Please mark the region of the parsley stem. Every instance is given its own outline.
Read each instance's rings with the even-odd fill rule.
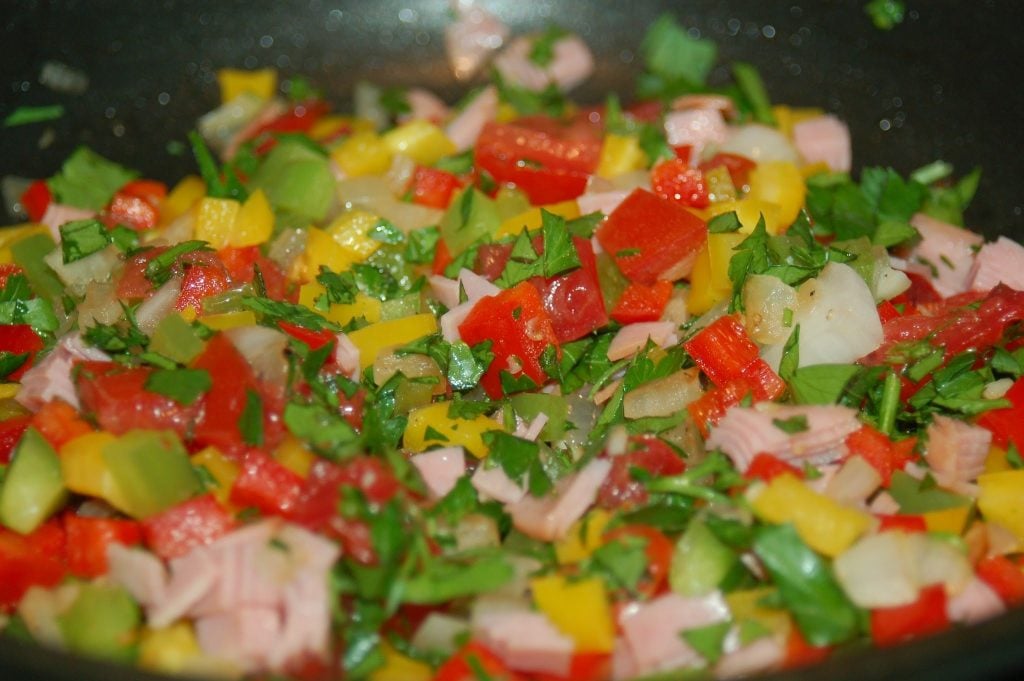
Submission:
[[[899,402],[901,384],[898,375],[895,371],[890,371],[887,375],[883,387],[882,396],[879,414],[879,430],[889,436],[894,430]]]
[[[711,488],[695,483],[685,475],[661,477],[647,483],[647,490],[651,492],[660,492],[676,494],[702,499],[709,502],[721,502],[730,503],[730,499],[725,495]]]

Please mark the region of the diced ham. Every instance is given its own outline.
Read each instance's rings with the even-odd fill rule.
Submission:
[[[703,627],[729,620],[729,608],[718,591],[703,597],[686,597],[673,593],[665,594],[645,603],[638,603],[624,608],[619,616],[619,624],[635,665],[636,672],[642,675],[670,669],[692,666],[701,662],[702,658],[679,634],[684,631]]]
[[[532,537],[546,541],[551,541],[565,537],[573,523],[579,519],[595,501],[598,491],[611,468],[611,462],[606,459],[594,459],[579,471],[559,481],[554,490],[542,497],[527,496],[516,503],[506,506],[506,510],[512,517],[513,523],[518,530]]]
[[[497,90],[494,86],[487,86],[468,103],[447,125],[445,131],[447,136],[455,145],[458,151],[464,151],[474,146],[484,126],[495,119],[497,115],[499,102]]]
[[[590,193],[586,193],[577,198],[580,213],[583,215],[599,211],[607,215],[614,211],[618,206],[631,192],[631,190],[611,190],[602,192]]]
[[[148,609],[163,601],[166,597],[168,576],[163,562],[149,551],[128,547],[112,541],[107,547],[108,577],[115,583],[123,587],[144,607]]]
[[[722,144],[728,137],[728,128],[720,110],[716,108],[700,108],[671,112],[665,116],[664,126],[668,143],[673,146],[688,145],[694,148],[694,157],[699,158],[701,150],[706,146]]]
[[[465,456],[462,447],[452,446],[433,450],[412,456],[411,462],[421,475],[431,496],[436,499],[447,495],[466,471]]]
[[[503,78],[510,83],[529,90],[541,91],[553,82],[562,91],[570,90],[587,78],[593,70],[594,64],[593,57],[589,49],[581,39],[574,35],[568,35],[556,41],[552,48],[553,55],[550,63],[543,67],[533,62],[530,57],[534,42],[532,37],[521,37],[516,39],[500,54],[495,58],[494,63]]]
[[[649,339],[662,348],[678,344],[677,326],[671,321],[658,321],[656,322],[641,322],[624,325],[617,333],[609,345],[607,352],[608,359],[615,361],[631,356],[643,348]]]
[[[596,405],[601,405],[613,396],[621,384],[621,379],[617,379],[612,381],[611,381],[594,394],[593,400]]]
[[[79,401],[71,376],[73,365],[78,361],[106,361],[111,358],[99,349],[86,345],[78,332],[63,337],[48,355],[22,375],[18,392],[15,398],[21,404],[31,409],[38,409],[43,403],[53,399],[61,399],[78,410]]]
[[[538,672],[564,676],[568,675],[575,644],[573,640],[561,632],[541,613],[527,611],[492,612],[474,620],[473,631],[475,638],[497,654],[512,669],[525,672]]]
[[[351,340],[347,334],[339,332],[336,336],[336,343],[334,353],[334,358],[338,365],[347,374],[350,379],[358,381],[360,372],[360,350]]]
[[[458,281],[465,293],[468,301],[475,302],[483,297],[496,295],[502,292],[500,288],[482,276],[466,268],[462,268],[459,273],[458,277]]]
[[[833,172],[849,172],[852,162],[852,154],[849,128],[844,122],[832,115],[824,115],[798,122],[793,127],[793,139],[797,150],[807,163],[825,163]]]
[[[436,95],[428,90],[416,87],[408,90],[406,94],[406,100],[411,110],[399,117],[399,122],[403,123],[413,120],[426,120],[436,124],[444,120],[449,114],[448,106]]]
[[[509,477],[499,465],[488,467],[485,463],[481,463],[477,468],[471,479],[471,483],[480,495],[488,499],[492,499],[505,504],[514,504],[522,500],[526,494],[526,490]]]
[[[520,421],[517,425],[514,434],[518,437],[528,440],[535,441],[549,420],[548,414],[538,413],[536,417],[528,423]]]
[[[985,463],[992,440],[992,433],[987,429],[969,424],[958,419],[937,415],[927,429],[927,445],[924,456],[940,483],[946,485],[957,482],[970,482],[985,471]]]
[[[620,636],[616,638],[614,645],[611,662],[611,669],[612,681],[627,681],[636,677],[638,673],[635,661],[627,643],[625,639]]]
[[[456,15],[456,20],[445,28],[445,45],[447,57],[454,74],[458,80],[465,80],[475,75],[486,62],[492,53],[501,48],[509,33],[509,28],[491,14],[469,2],[456,2],[454,8]]]
[[[972,624],[997,616],[1005,611],[1006,607],[997,593],[982,580],[973,575],[963,589],[958,593],[947,600],[947,615],[951,621]]]
[[[147,621],[152,628],[161,628],[169,625],[191,611],[210,591],[218,580],[218,573],[221,568],[212,560],[203,547],[198,547],[182,558],[177,558],[170,561],[171,575],[164,598],[147,611]]]
[[[448,278],[441,275],[432,274],[428,278],[428,282],[432,293],[436,299],[446,307],[450,309],[456,307],[459,303],[459,284],[458,280]]]
[[[970,289],[980,291],[987,291],[1002,283],[1016,290],[1024,290],[1024,246],[1001,235],[996,241],[983,245],[976,255],[973,269],[970,275]]]
[[[326,579],[319,575],[305,570],[297,578],[286,585],[283,591],[284,614],[281,635],[270,650],[268,662],[272,668],[281,668],[290,660],[298,658],[305,654],[311,653],[321,658],[325,658],[329,651],[330,629],[323,624],[330,621],[330,595]]]
[[[281,635],[282,623],[278,609],[262,607],[234,609],[199,619],[195,624],[196,637],[201,648],[213,657],[231,662],[247,672],[254,672],[264,668],[268,661],[268,655]]]
[[[689,94],[677,97],[670,103],[670,108],[675,111],[681,111],[693,109],[710,109],[717,110],[726,118],[735,118],[737,114],[735,103],[732,98],[724,95],[706,94]]]
[[[60,242],[60,236],[59,227],[67,222],[92,218],[96,213],[90,210],[51,202],[47,207],[43,216],[40,220],[40,223],[46,226],[55,242]]]
[[[462,339],[458,329],[468,316],[476,302],[467,301],[456,306],[450,309],[441,316],[439,320],[439,324],[442,337],[447,341],[451,343]]]
[[[914,247],[909,258],[912,262],[921,262],[928,266],[930,281],[937,292],[946,297],[967,291],[971,283],[975,254],[975,250],[983,245],[983,237],[968,230],[938,220],[922,213],[916,213],[909,222],[921,233],[922,241]]]
[[[828,463],[841,457],[845,452],[844,439],[860,427],[856,410],[838,405],[813,405],[807,406],[785,405],[763,402],[750,407],[735,406],[729,409],[713,429],[707,441],[707,449],[719,449],[729,456],[739,471],[744,472],[757,454],[765,452],[791,462]],[[775,423],[786,422],[792,419],[806,419],[807,430],[789,434]]]

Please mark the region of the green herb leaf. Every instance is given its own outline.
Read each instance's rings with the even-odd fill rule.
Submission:
[[[756,121],[767,125],[775,125],[776,122],[764,84],[758,71],[753,65],[743,62],[735,62],[732,68],[734,78],[741,93],[752,110],[753,116]]]
[[[112,241],[105,226],[97,219],[87,219],[68,222],[60,226],[59,230],[61,237],[60,243],[62,248],[63,262],[66,264],[80,260],[105,248]]]
[[[806,432],[809,428],[807,417],[802,415],[798,415],[787,419],[773,419],[772,422],[775,427],[788,434],[794,434],[802,432]]]
[[[560,216],[555,215],[542,208],[541,210],[544,251],[542,256],[544,276],[551,277],[582,266],[570,233],[567,228],[565,219]]]
[[[289,403],[285,408],[283,418],[288,430],[298,438],[309,441],[316,451],[333,458],[339,459],[354,453],[358,447],[360,438],[358,434],[347,421],[336,412],[332,412],[322,405]]]
[[[722,655],[725,638],[732,626],[731,622],[726,621],[682,631],[680,635],[695,651],[702,656],[708,665],[714,665]]]
[[[260,315],[264,323],[270,322],[272,325],[279,321],[284,321],[316,331],[328,330],[337,331],[341,330],[338,326],[305,306],[266,298],[252,297],[246,297],[239,300],[242,306]]]
[[[604,543],[593,552],[591,558],[595,567],[599,568],[601,573],[610,577],[613,582],[621,588],[636,592],[638,585],[648,568],[648,560],[646,552],[647,542],[644,538],[632,536],[624,536],[616,540]]]
[[[713,234],[738,232],[742,225],[735,211],[730,211],[713,217],[707,222],[708,232]]]
[[[417,264],[428,264],[434,261],[437,244],[441,233],[436,225],[415,230],[408,234],[408,242],[405,249],[404,256],[407,262]]]
[[[166,396],[185,406],[193,404],[200,396],[212,387],[212,380],[209,373],[203,369],[180,368],[176,369],[159,369],[151,373],[147,379],[144,386],[147,391]]]
[[[45,122],[60,119],[66,111],[62,105],[56,105],[52,105],[29,107],[25,106],[17,108],[6,117],[3,122],[4,127],[13,127],[41,122]]]
[[[500,552],[488,552],[467,562],[453,559],[435,559],[428,562],[424,569],[404,582],[403,593],[405,602],[419,604],[436,604],[458,598],[489,592],[499,588],[508,582],[516,572]]]
[[[486,370],[490,362],[484,363],[480,362],[470,347],[464,342],[460,340],[450,344],[448,358],[447,379],[454,390],[467,390],[475,387]]]
[[[172,270],[179,257],[188,253],[200,251],[208,251],[212,250],[207,242],[199,240],[189,240],[175,244],[149,261],[145,269],[145,277],[158,286],[166,282],[172,275]]]
[[[799,404],[821,404],[825,405],[837,403],[847,385],[859,371],[858,366],[843,364],[821,364],[799,368],[794,371],[789,383],[794,399]]]
[[[78,148],[64,163],[59,173],[49,179],[47,183],[57,202],[81,208],[98,211],[105,207],[117,191],[126,183],[137,177],[137,173],[106,159],[84,146]]]
[[[367,232],[367,236],[372,239],[387,244],[398,244],[403,242],[405,238],[404,234],[390,221],[382,218]]]
[[[494,430],[482,433],[482,437],[489,450],[488,461],[491,465],[499,465],[511,480],[523,484],[526,475],[538,460],[540,449],[538,444],[532,441],[517,437],[503,431]]]
[[[566,30],[556,25],[550,25],[538,36],[534,39],[528,56],[529,60],[541,67],[546,67],[550,64],[554,57],[554,44],[568,34]]]
[[[779,367],[779,377],[790,383],[799,367],[799,348],[800,328],[798,324],[793,330],[784,345],[783,352]]]
[[[263,414],[263,404],[259,393],[247,387],[246,392],[246,403],[238,423],[238,427],[244,442],[248,445],[254,447],[262,446],[264,441]]]
[[[17,353],[6,351],[0,351],[0,378],[6,379],[12,373],[21,367],[25,362],[30,357],[31,353]]]
[[[669,80],[682,79],[695,86],[703,86],[717,58],[717,47],[713,41],[691,37],[676,21],[672,14],[664,14],[650,26],[641,44],[640,49],[648,69],[656,75]]]

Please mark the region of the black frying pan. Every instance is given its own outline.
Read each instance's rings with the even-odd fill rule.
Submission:
[[[962,175],[978,164],[986,171],[967,223],[991,236],[1002,233],[1024,238],[1024,98],[1019,69],[1024,60],[1017,33],[1024,24],[1024,4],[1010,0],[908,0],[908,20],[889,33],[875,29],[863,11],[864,1],[654,0],[482,0],[517,31],[541,28],[552,20],[581,34],[598,54],[597,74],[576,93],[582,101],[599,102],[610,89],[628,96],[638,66],[635,50],[646,26],[665,10],[718,43],[723,64],[741,58],[758,66],[775,101],[829,109],[851,124],[856,165],[890,165],[904,173],[939,158],[953,163]],[[304,74],[342,106],[357,79],[397,85],[424,85],[453,100],[458,93],[444,62],[441,35],[448,0],[276,0],[239,2],[70,0],[62,2],[0,0],[3,57],[0,61],[0,118],[19,106],[63,103],[68,114],[58,122],[0,130],[0,176],[48,177],[80,142],[149,176],[171,181],[194,169],[189,156],[168,154],[166,141],[183,139],[197,117],[218,104],[214,72],[221,66],[276,67],[285,75]],[[1016,611],[987,623],[886,651],[849,651],[817,667],[769,677],[775,679],[943,681],[1024,678],[1024,611]],[[69,657],[0,638],[0,679],[135,681],[158,677]],[[91,87],[82,95],[56,94],[38,84],[39,69],[47,61],[61,62],[88,74]],[[52,127],[52,144],[40,150],[39,140]]]

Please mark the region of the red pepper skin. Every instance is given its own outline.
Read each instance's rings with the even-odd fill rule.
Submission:
[[[627,505],[642,504],[647,501],[648,496],[645,485],[633,477],[631,470],[637,467],[655,476],[674,475],[684,473],[686,466],[684,460],[668,445],[659,438],[651,436],[632,436],[629,441],[628,452],[611,458],[612,467],[598,492],[597,504],[603,508],[614,509]]]
[[[655,194],[667,200],[674,201],[684,206],[698,208],[706,208],[710,203],[709,190],[703,173],[700,169],[690,167],[687,160],[677,158],[664,161],[656,165],[651,171],[651,186]]]
[[[721,387],[739,378],[748,382],[752,388],[755,400],[770,400],[779,397],[786,388],[784,381],[760,358],[758,347],[750,338],[737,315],[728,315],[717,319],[684,344],[686,350],[701,369],[716,386]]]
[[[11,612],[18,604],[24,594],[31,586],[54,587],[67,575],[67,568],[64,561],[66,540],[64,528],[59,520],[54,519],[45,523],[30,534],[24,536],[0,526],[0,612]]]
[[[438,239],[435,248],[435,252],[433,261],[431,265],[431,273],[438,275],[444,275],[445,270],[454,259],[449,249],[443,239]]]
[[[38,352],[43,349],[43,342],[28,324],[9,324],[0,326],[0,352],[8,352],[14,354],[29,354],[22,365],[5,378],[9,381],[17,381],[31,367]]]
[[[1007,606],[1016,606],[1024,603],[1024,570],[1021,569],[1021,565],[1004,556],[992,556],[980,560],[975,568],[978,577],[996,592]]]
[[[687,406],[687,410],[703,437],[707,438],[710,432],[710,426],[715,425],[730,407],[737,405],[748,395],[753,396],[755,388],[749,381],[743,378],[739,378],[728,382],[721,386],[713,387]]]
[[[204,494],[181,503],[142,521],[142,531],[146,544],[153,552],[165,561],[185,555],[195,547],[207,545],[232,530],[236,524],[232,515],[223,508],[211,494]]]
[[[293,511],[301,496],[303,485],[303,478],[282,465],[260,450],[250,450],[243,455],[241,462],[241,470],[232,487],[229,499],[232,504],[239,507],[256,507],[262,514],[283,516]]]
[[[454,192],[458,190],[463,184],[457,176],[450,172],[430,167],[419,166],[415,169],[409,189],[413,203],[442,210],[447,208]]]
[[[432,681],[479,681],[481,670],[489,678],[505,681],[526,681],[526,678],[510,670],[498,656],[478,642],[471,641],[454,654],[443,664],[438,668]]]
[[[846,440],[846,444],[851,456],[859,455],[872,465],[882,478],[882,485],[887,488],[890,484],[892,475],[896,470],[901,470],[914,459],[913,450],[916,443],[916,438],[908,438],[895,443],[888,436],[865,424],[858,430],[848,436]]]
[[[671,283],[660,279],[651,285],[636,283],[630,283],[616,303],[610,317],[621,324],[656,321],[660,319],[671,296],[673,288]]]
[[[873,609],[870,614],[871,636],[877,646],[892,646],[914,638],[943,631],[950,626],[946,606],[947,599],[944,586],[940,584],[921,589],[918,599],[914,602],[905,606]]]
[[[292,109],[271,121],[253,130],[242,141],[254,139],[265,133],[282,132],[308,132],[319,119],[328,112],[330,108],[328,104],[321,100],[310,100],[293,105]],[[261,148],[259,152],[268,152],[272,146]]]
[[[760,480],[767,482],[780,475],[788,473],[802,479],[805,475],[802,470],[771,454],[762,452],[757,454],[753,459],[743,475],[747,480]]]
[[[1011,443],[1019,449],[1024,449],[1024,377],[1017,379],[1004,396],[1011,403],[1011,407],[984,412],[978,419],[977,423],[991,431],[993,435],[993,442],[999,446],[1005,448]]]
[[[717,167],[725,167],[729,173],[734,186],[741,189],[748,184],[749,174],[756,166],[755,162],[743,156],[735,154],[720,152],[707,161],[700,163],[699,167],[704,173]]]
[[[29,414],[22,416],[16,416],[0,421],[0,465],[6,465],[9,463],[14,450],[25,431],[31,423],[32,418]]]
[[[79,516],[69,511],[62,516],[66,535],[66,547],[67,565],[70,572],[79,577],[90,579],[106,574],[108,570],[107,555],[107,547],[111,544],[116,543],[128,546],[139,544],[142,538],[141,526],[137,521],[112,518],[85,517]]]
[[[262,255],[258,245],[238,248],[229,247],[217,251],[217,257],[223,265],[233,285],[254,282],[256,267],[261,274],[267,297],[276,300],[286,300],[288,284],[285,274],[275,262]]]
[[[878,532],[893,530],[906,532],[910,533],[917,532],[923,533],[927,531],[927,526],[923,517],[918,515],[892,514],[880,514],[876,516],[879,520]]]
[[[832,646],[813,646],[807,642],[797,626],[792,626],[786,644],[786,654],[782,668],[789,669],[806,666],[820,662],[828,658],[832,650]]]
[[[479,382],[491,397],[497,399],[504,394],[501,384],[501,371],[528,376],[538,385],[545,384],[547,376],[538,362],[542,352],[549,346],[557,347],[557,338],[550,317],[544,309],[539,293],[529,282],[521,282],[514,287],[480,299],[473,307],[459,328],[461,338],[470,346],[491,339],[494,358]]]
[[[687,274],[695,257],[707,239],[707,227],[703,221],[678,203],[664,199],[643,189],[636,189],[619,205],[597,229],[596,236],[603,250],[612,256],[623,275],[632,281],[652,286],[659,278],[673,280]]]
[[[52,202],[53,198],[48,186],[44,180],[36,180],[30,184],[19,199],[31,222],[39,222],[45,214],[47,209]]]
[[[611,678],[612,668],[611,655],[599,653],[575,653],[572,657],[568,674],[564,676],[550,673],[536,672],[532,674],[533,681],[606,681]]]
[[[891,301],[885,300],[877,306],[877,309],[880,321],[884,324],[893,319],[900,317],[901,313]]]
[[[310,350],[317,350],[331,342],[336,342],[336,338],[335,334],[328,330],[315,331],[298,325],[283,321],[279,321],[278,325],[281,330],[293,338],[302,342],[308,346]]]
[[[92,426],[78,414],[75,408],[60,399],[53,399],[43,404],[31,418],[31,425],[58,451],[67,442],[79,436],[93,431]]]

